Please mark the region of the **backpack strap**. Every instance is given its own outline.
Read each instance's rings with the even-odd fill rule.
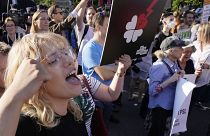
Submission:
[[[80,47],[80,45],[82,41],[87,33],[89,28],[89,25],[85,25],[84,32],[82,36],[81,40],[78,46]]]
[[[78,47],[77,42],[77,38],[75,30],[75,27],[73,27],[70,34],[70,46],[72,46],[72,47],[77,54],[78,52]]]
[[[163,60],[161,61],[166,65],[168,70],[169,70],[170,74],[173,75],[174,73],[168,64]]]

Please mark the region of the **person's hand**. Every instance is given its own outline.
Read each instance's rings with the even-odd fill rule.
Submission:
[[[179,78],[184,76],[185,72],[184,70],[180,70],[180,71],[175,72],[171,77],[162,83],[156,88],[157,92],[161,91],[163,90],[161,89],[166,87],[170,84],[174,82],[179,80]],[[158,88],[159,87],[160,87],[162,88]]]
[[[199,68],[195,70],[195,74],[197,77],[201,77],[200,76],[202,72],[202,68]]]
[[[176,72],[181,76],[179,77],[183,77],[185,73],[185,71],[184,70],[180,70]]]
[[[205,63],[200,63],[201,68],[204,69],[209,69],[209,65]]]
[[[131,66],[132,61],[130,57],[131,56],[124,54],[126,55],[121,55],[121,57],[119,58],[117,71],[120,73],[125,73],[127,69]]]
[[[11,93],[19,100],[21,100],[21,102],[25,102],[26,101],[34,95],[39,89],[42,84],[51,78],[47,71],[42,64],[35,60],[26,58],[28,59],[24,59],[18,68],[16,72],[13,80],[11,85],[8,87],[14,92],[9,92]],[[10,88],[11,86],[12,88],[12,89]]]

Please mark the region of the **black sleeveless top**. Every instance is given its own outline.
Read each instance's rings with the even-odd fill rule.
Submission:
[[[56,126],[52,128],[47,128],[37,123],[36,119],[34,119],[28,116],[22,115],[21,114],[16,134],[16,136],[88,136],[85,125],[86,124],[82,121],[76,121],[73,115],[69,112],[64,116],[57,117],[60,118],[60,123]]]
[[[186,74],[194,74],[195,71],[193,62],[190,58],[186,63],[185,69],[182,70],[184,70]],[[181,69],[182,69],[179,63],[179,62],[178,60],[178,65],[180,68]]]

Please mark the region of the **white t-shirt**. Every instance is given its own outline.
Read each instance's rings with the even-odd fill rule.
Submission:
[[[196,40],[193,44],[195,45],[196,51],[193,53],[191,57],[194,63],[195,70],[196,69],[200,67],[200,63],[204,63],[204,60],[206,64],[210,65],[210,44],[209,44],[205,47],[204,47],[203,51],[201,51],[200,46],[200,45]],[[210,69],[203,69],[200,77],[198,78],[196,83],[197,87],[200,87],[209,83],[210,81]]]
[[[85,26],[84,22],[82,25],[82,27],[81,31],[79,31],[77,26],[75,26],[75,30],[77,37],[78,41],[77,39],[78,43],[77,43],[79,47],[78,58],[77,58],[79,66],[80,65],[82,65],[82,51],[85,45],[89,40],[93,38],[93,33],[94,35],[93,31],[93,27],[89,26],[88,30],[82,41],[81,40],[84,32]]]

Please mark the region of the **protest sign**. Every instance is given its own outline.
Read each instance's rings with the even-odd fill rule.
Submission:
[[[173,134],[180,132],[183,132],[187,130],[187,129],[186,125],[188,116],[190,101],[191,101],[192,91],[195,87],[196,85],[189,81],[194,81],[195,77],[195,75],[191,74],[193,75],[190,75],[186,76],[187,80],[183,79],[184,78],[179,79],[179,80],[176,87],[176,91],[174,104],[172,120],[172,125],[171,129],[170,136]]]
[[[197,76],[194,74],[185,74],[183,78],[188,81],[192,83],[196,83],[195,82]]]
[[[165,4],[166,0],[124,0],[122,1],[118,0],[114,0],[112,4],[110,22],[109,21],[108,31],[106,36],[105,45],[103,53],[101,60],[101,65],[109,64],[115,62],[115,60],[119,58],[120,55],[124,54],[128,54],[134,59],[138,57],[145,56],[147,53],[152,41],[153,41],[154,37],[157,32],[157,28],[159,23],[159,20]]]
[[[204,4],[203,9],[202,19],[201,22],[204,23],[208,22],[208,19],[210,15],[210,0],[204,0]]]

